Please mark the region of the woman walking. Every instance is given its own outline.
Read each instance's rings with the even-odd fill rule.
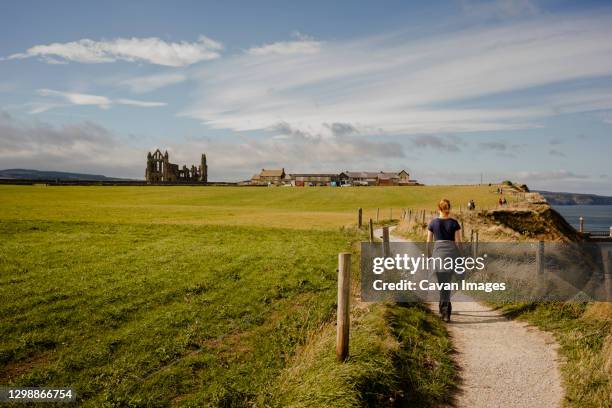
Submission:
[[[443,198],[438,204],[438,208],[439,216],[431,221],[428,226],[427,243],[435,241],[432,257],[444,260],[447,258],[458,258],[460,254],[458,245],[461,241],[460,225],[458,221],[450,216],[451,205],[449,200]],[[449,322],[452,310],[452,305],[450,299],[450,290],[442,289],[440,293],[439,310],[441,318]],[[454,269],[445,269],[444,265],[448,263],[442,261],[440,267],[436,269],[436,276],[439,283],[450,283],[454,273]]]

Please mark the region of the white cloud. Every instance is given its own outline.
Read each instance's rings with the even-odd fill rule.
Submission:
[[[61,107],[68,106],[67,104],[59,103],[34,102],[28,103],[23,106],[28,108],[28,114],[37,114],[45,112],[52,109]]]
[[[496,18],[510,18],[522,16],[532,16],[538,14],[540,11],[538,6],[534,1],[528,0],[486,0],[482,1],[462,0],[460,4],[464,13],[468,16],[480,19],[493,17]]]
[[[118,98],[120,99],[113,99],[103,96],[88,94],[58,91],[49,89],[38,89],[38,95],[43,96],[56,97],[63,100],[69,104],[74,105],[89,105],[96,106],[102,109],[109,109],[113,104],[143,107],[157,107],[166,106],[166,103],[162,102],[143,101],[137,100]],[[66,104],[48,103],[30,104],[34,107],[28,112],[33,113],[40,113],[56,107],[66,106]]]
[[[239,131],[271,129],[281,121],[307,133],[326,134],[325,123],[347,123],[363,134],[415,134],[507,130],[541,127],[544,118],[566,112],[579,112],[607,106],[612,109],[612,97],[598,97],[594,88],[585,91],[586,97],[564,101],[549,93],[515,97],[512,105],[502,98],[493,103],[473,104],[481,98],[501,93],[519,91],[544,85],[612,74],[612,27],[609,15],[602,13],[598,15],[540,16],[525,21],[511,20],[501,25],[483,26],[418,38],[402,32],[348,41],[330,41],[320,44],[319,52],[306,54],[251,52],[226,58],[212,64],[195,77],[199,85],[194,94],[194,102],[183,114],[200,120],[208,126]],[[612,95],[612,90],[597,92]]]
[[[37,93],[41,96],[55,96],[64,99],[71,104],[78,105],[95,105],[101,108],[105,109],[109,108],[112,102],[109,98],[102,96],[88,94],[65,92],[47,89],[39,89]]]
[[[164,87],[182,82],[188,79],[185,74],[176,72],[177,73],[164,73],[127,79],[119,82],[119,84],[130,88],[132,92],[139,93],[143,93],[155,90]]]
[[[310,54],[315,54],[320,52],[323,42],[317,41],[312,37],[304,34],[296,30],[291,33],[291,36],[296,40],[288,41],[282,41],[271,43],[256,47],[252,47],[246,51],[246,53],[255,56],[289,55]]]
[[[247,53],[255,56],[274,55],[274,54],[281,55],[306,54],[314,54],[319,52],[321,48],[321,42],[313,40],[305,39],[306,40],[286,41],[282,41],[251,48],[247,50]]]
[[[167,104],[163,102],[158,102],[146,101],[127,99],[119,98],[121,99],[117,99],[113,100],[114,103],[124,105],[128,105],[142,107],[159,107],[166,106]]]
[[[119,38],[111,40],[96,41],[89,39],[82,39],[78,41],[33,46],[24,52],[11,55],[4,59],[20,59],[34,57],[39,57],[47,63],[55,64],[70,61],[82,63],[106,63],[118,61],[143,62],[166,66],[177,67],[190,65],[201,61],[217,59],[223,47],[221,43],[204,36],[200,36],[197,42],[167,42],[156,37],[142,38]]]

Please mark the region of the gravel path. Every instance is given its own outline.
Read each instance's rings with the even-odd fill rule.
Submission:
[[[557,345],[551,335],[525,323],[506,319],[499,313],[477,302],[453,302],[452,322],[447,326],[457,353],[455,360],[460,368],[460,378],[459,391],[455,399],[455,406],[475,408],[486,407],[561,407],[563,392],[558,366]],[[391,234],[391,241],[400,242],[406,240]],[[437,311],[437,304],[431,304],[432,310]],[[376,236],[382,236],[381,230],[376,230]]]

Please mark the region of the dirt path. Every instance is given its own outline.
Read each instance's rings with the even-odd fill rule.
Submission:
[[[455,403],[457,407],[479,408],[484,407],[560,407],[563,394],[558,366],[557,345],[551,335],[525,323],[506,319],[499,313],[477,302],[453,302],[453,314],[451,323],[447,325],[457,352],[456,361],[460,368],[461,381]],[[401,242],[406,240],[391,234],[390,241]],[[376,236],[382,236],[381,230],[376,230]],[[432,304],[432,310],[437,310],[437,304]]]

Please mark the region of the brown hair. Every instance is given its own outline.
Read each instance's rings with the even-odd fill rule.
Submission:
[[[438,207],[439,211],[446,215],[448,215],[450,211],[451,205],[449,200],[447,199],[443,199],[438,203]]]

